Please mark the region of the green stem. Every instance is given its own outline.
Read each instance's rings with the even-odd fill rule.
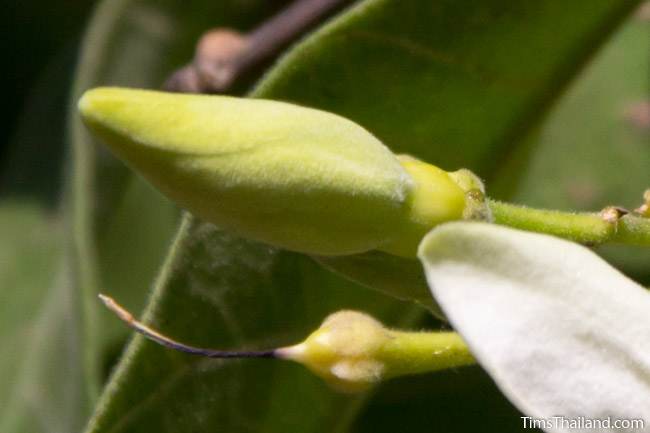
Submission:
[[[524,230],[553,235],[589,245],[597,245],[609,242],[643,246],[650,246],[650,218],[639,217],[628,214],[619,218],[615,222],[608,221],[601,215],[597,213],[576,213],[536,209],[490,200],[489,204],[495,223]]]
[[[386,378],[429,372],[475,364],[476,362],[460,335],[455,332],[412,332],[392,331],[392,339],[383,346],[378,356],[383,362],[386,367]]]

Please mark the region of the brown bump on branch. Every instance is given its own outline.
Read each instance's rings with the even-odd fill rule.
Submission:
[[[204,34],[198,42],[193,63],[202,89],[212,92],[223,92],[231,86],[236,77],[238,70],[238,61],[250,45],[247,37],[233,30],[227,29],[215,29]]]
[[[629,211],[623,208],[615,206],[609,206],[604,208],[600,213],[602,219],[606,222],[610,224],[616,224],[621,218],[629,213]]]

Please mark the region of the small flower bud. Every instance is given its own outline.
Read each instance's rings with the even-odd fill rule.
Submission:
[[[308,337],[304,342],[297,345],[275,351],[282,358],[289,359],[302,363],[336,389],[345,392],[356,392],[365,390],[371,385],[380,381],[385,376],[385,364],[376,357],[378,353],[391,337],[388,331],[380,322],[365,314],[353,311],[340,311],[327,317],[319,328]]]
[[[352,311],[340,311],[327,317],[319,328],[302,343],[288,347],[276,349],[276,356],[301,363],[325,380],[330,385],[341,392],[358,392],[363,391],[385,379],[405,375],[434,371],[447,368],[472,364],[474,360],[466,345],[455,332],[405,332],[388,329],[375,319],[363,313]]]

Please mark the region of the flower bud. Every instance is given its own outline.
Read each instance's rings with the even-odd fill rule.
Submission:
[[[451,332],[408,332],[392,330],[385,327],[377,320],[366,314],[353,311],[340,311],[327,317],[319,328],[303,342],[293,346],[276,349],[276,356],[301,363],[336,389],[343,392],[361,392],[383,380],[399,376],[433,371],[472,364],[474,360],[467,347],[458,334]]]
[[[377,139],[355,123],[334,114],[280,102],[219,96],[187,95],[115,88],[98,88],[87,92],[78,103],[85,123],[120,157],[181,206],[205,220],[238,232],[243,236],[296,251],[326,255],[355,253],[374,249],[395,235],[412,182],[393,154]]]
[[[453,175],[433,166],[411,158],[398,158],[371,134],[355,123],[334,114],[280,102],[219,96],[187,95],[118,88],[98,88],[87,92],[78,103],[85,124],[105,141],[116,154],[168,196],[202,219],[237,232],[242,236],[299,252],[325,256],[346,255],[376,250],[414,259],[420,239],[433,227],[441,222],[463,218],[468,210],[466,193]]]
[[[380,322],[365,314],[353,311],[340,311],[327,317],[319,328],[314,332],[302,343],[275,351],[280,357],[300,362],[335,388],[344,392],[355,392],[365,390],[371,385],[378,382],[385,376],[385,365],[377,358],[377,354],[390,339],[390,335]]]

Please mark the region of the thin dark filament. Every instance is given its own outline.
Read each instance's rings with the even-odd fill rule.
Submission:
[[[275,350],[253,351],[227,351],[202,348],[186,345],[176,341],[145,325],[134,318],[132,314],[125,309],[109,296],[99,294],[99,297],[105,305],[130,327],[152,341],[169,348],[186,353],[212,358],[275,358]]]

